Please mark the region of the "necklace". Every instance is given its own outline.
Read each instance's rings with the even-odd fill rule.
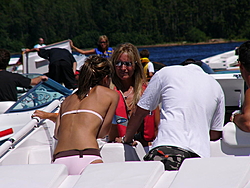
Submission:
[[[131,93],[132,95],[133,90],[133,86],[132,88],[128,94],[127,95],[126,97],[122,91],[121,92],[125,100],[127,100],[128,97]]]

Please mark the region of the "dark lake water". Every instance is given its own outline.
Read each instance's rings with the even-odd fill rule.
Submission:
[[[239,42],[235,43],[226,43],[212,44],[192,45],[173,46],[159,47],[148,47],[138,48],[140,52],[143,49],[148,49],[150,53],[150,55],[149,59],[154,62],[158,62],[162,63],[166,65],[173,65],[178,64],[189,58],[196,59],[194,60],[199,60],[215,55],[235,49],[235,47],[239,46],[243,42]],[[12,55],[12,57],[18,57],[21,55]]]
[[[151,61],[158,62],[162,63],[166,65],[173,65],[178,64],[189,58],[196,59],[194,60],[199,60],[215,55],[235,49],[235,47],[239,46],[243,42],[239,42],[235,43],[226,43],[212,44],[192,45],[174,46],[160,47],[156,47],[138,48],[140,52],[143,49],[148,49],[150,53],[150,57],[149,58]]]

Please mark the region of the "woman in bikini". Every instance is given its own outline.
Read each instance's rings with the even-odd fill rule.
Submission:
[[[120,96],[114,91],[108,88],[111,80],[112,67],[109,61],[105,58],[96,56],[92,56],[87,59],[80,72],[79,81],[79,88],[75,93],[67,97],[61,106],[59,115],[56,122],[55,136],[58,140],[58,143],[55,149],[53,157],[53,163],[58,164],[65,164],[68,168],[69,174],[72,175],[81,174],[85,167],[90,164],[97,163],[102,163],[99,147],[96,139],[105,137],[108,133],[110,129],[113,116]]]

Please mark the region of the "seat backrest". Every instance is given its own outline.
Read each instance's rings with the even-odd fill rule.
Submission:
[[[67,177],[68,176],[68,172],[66,166],[62,164],[45,164],[41,165],[16,165],[4,166],[0,166],[0,175],[1,187],[7,187],[11,188],[18,187],[23,187],[50,188],[59,187],[62,183]]]
[[[135,146],[131,146],[126,144],[118,143],[106,143],[101,145],[101,153],[100,151],[103,160],[105,163],[114,162],[136,161],[143,161],[143,157],[147,154],[146,153],[141,143],[137,141],[137,145]]]
[[[206,188],[216,187],[225,188],[237,188],[245,186],[249,180],[250,176],[250,157],[217,157],[215,158],[195,158],[185,159],[170,187],[171,188],[189,187],[196,188],[201,188],[199,187]]]
[[[228,122],[223,128],[223,136],[221,140],[214,142],[216,143],[211,142],[210,147],[211,145],[211,155],[212,157],[216,156],[226,156],[224,155],[233,156],[249,156],[250,154],[250,133],[245,132],[239,129],[233,122]]]
[[[87,187],[95,188],[104,187],[135,188],[141,188],[139,187],[148,188],[152,188],[156,183],[165,171],[164,166],[160,161],[155,161],[137,162],[132,162],[106,163],[92,164],[88,165],[81,175],[74,187],[74,188]]]

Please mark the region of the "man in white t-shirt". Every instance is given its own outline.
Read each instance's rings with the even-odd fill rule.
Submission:
[[[165,165],[165,170],[178,170],[182,162],[185,158],[196,157],[210,157],[210,140],[216,140],[220,138],[222,134],[222,129],[224,122],[225,106],[223,90],[217,81],[212,77],[204,72],[201,67],[195,64],[190,64],[185,66],[177,65],[163,68],[155,73],[137,105],[137,109],[135,113],[131,118],[128,125],[125,137],[123,139],[124,143],[131,143],[134,135],[143,118],[151,111],[157,107],[161,102],[161,115],[159,128],[157,136],[153,143],[152,148],[153,148],[144,158],[144,160],[161,160]]]
[[[46,46],[44,43],[44,39],[43,38],[39,38],[38,44],[34,45],[33,49],[34,48],[40,48]]]

